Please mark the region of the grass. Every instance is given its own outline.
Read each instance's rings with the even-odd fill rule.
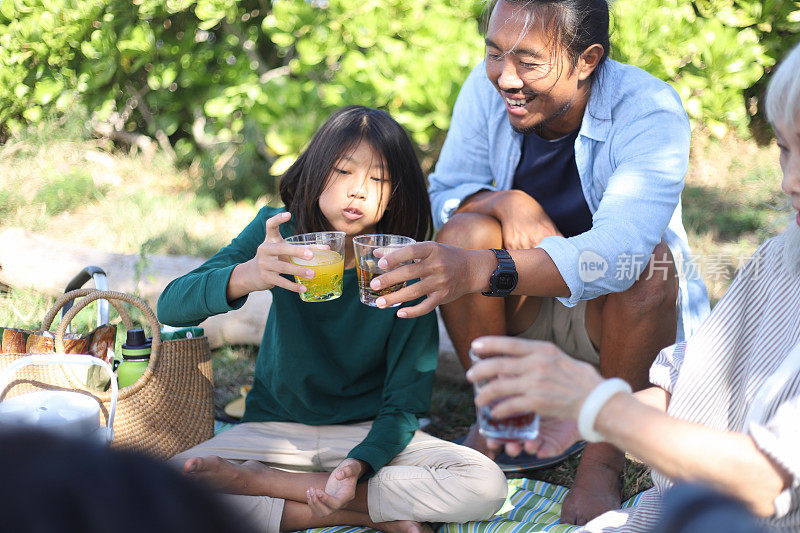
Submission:
[[[87,138],[85,128],[71,123],[40,126],[21,139],[13,139],[0,148],[0,229],[19,227],[55,238],[116,252],[139,254],[182,254],[208,257],[238,233],[268,199],[217,206],[211,199],[194,193],[190,172],[175,169],[166,159],[116,153],[106,142]],[[689,238],[708,287],[713,305],[722,297],[739,265],[767,238],[778,233],[788,221],[788,210],[780,188],[780,174],[776,146],[758,147],[754,142],[738,139],[715,140],[698,131],[693,144],[690,168],[683,196],[683,215]],[[434,391],[428,431],[449,441],[465,433],[475,417],[470,387],[437,381]],[[214,351],[215,409],[219,416],[225,404],[239,395],[240,386],[251,383],[257,348],[250,346],[226,346]],[[0,287],[0,325],[36,329],[53,299],[29,291]],[[647,467],[629,457],[623,477],[625,499],[651,485]],[[531,473],[532,477],[564,485],[571,484],[579,457],[574,457],[555,467]],[[82,332],[93,326],[95,312],[91,309],[78,315],[75,329]]]
[[[71,169],[66,175],[52,175],[47,177],[34,196],[33,203],[43,205],[47,215],[57,215],[67,211],[74,210],[81,206],[102,200],[108,185],[96,186],[93,179],[82,169]]]
[[[212,199],[194,193],[189,173],[175,168],[164,159],[119,154],[103,141],[91,140],[72,141],[60,140],[36,144],[37,136],[9,142],[0,148],[0,228],[17,227],[59,239],[114,252],[136,254],[147,253],[209,256],[225,244],[251,220],[261,202],[230,203],[220,209]]]
[[[730,138],[722,142],[701,134],[694,136],[691,161],[682,200],[684,222],[692,248],[707,286],[712,306],[722,297],[730,284],[736,271],[761,243],[780,232],[791,220],[787,201],[780,189],[781,175],[778,163],[778,148],[773,144],[762,148],[752,141]]]
[[[214,351],[213,358],[215,416],[219,417],[224,415],[224,406],[234,399],[240,396],[240,387],[252,384],[257,352],[257,346],[224,346]]]

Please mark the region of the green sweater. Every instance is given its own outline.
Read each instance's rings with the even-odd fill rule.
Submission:
[[[438,354],[438,330],[434,312],[412,320],[396,318],[396,309],[376,309],[359,302],[356,270],[345,269],[342,297],[323,303],[304,303],[297,294],[278,287],[271,289],[273,298],[256,363],[253,388],[247,396],[244,422],[285,421],[313,425],[346,424],[375,419],[371,431],[363,441],[349,452],[348,457],[366,461],[376,473],[407,446],[418,426],[417,418],[429,409],[433,380]],[[226,297],[226,286],[234,266],[251,259],[265,238],[265,221],[285,209],[264,207],[238,237],[198,268],[174,280],[165,288],[158,301],[158,318],[162,323],[177,326],[196,325],[211,316],[239,308],[246,302],[246,296],[229,303]],[[284,223],[280,229],[284,237],[294,234],[291,223]]]

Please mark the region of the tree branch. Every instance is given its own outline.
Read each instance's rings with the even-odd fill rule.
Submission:
[[[259,79],[260,83],[266,83],[275,78],[282,76],[289,75],[290,73],[290,66],[286,65],[268,71],[260,75]]]
[[[174,161],[177,157],[165,133],[159,128],[158,128],[154,118],[147,105],[144,99],[144,95],[129,83],[126,85],[128,90],[137,101],[140,112],[150,128],[155,131],[155,136],[159,145],[166,154]]]
[[[112,123],[106,122],[92,122],[92,131],[98,136],[110,139],[113,141],[120,142],[139,149],[148,157],[152,157],[156,149],[154,141],[149,137],[142,134],[124,131],[115,127]]]
[[[198,146],[204,149],[210,149],[219,144],[225,144],[225,141],[220,140],[217,136],[210,135],[205,132],[205,127],[207,119],[202,113],[199,108],[195,108],[193,112],[194,116],[194,120],[192,125],[191,132],[194,139]]]

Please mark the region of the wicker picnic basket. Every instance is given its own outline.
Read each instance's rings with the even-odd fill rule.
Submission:
[[[63,336],[67,326],[79,311],[98,298],[108,300],[118,312],[125,327],[130,330],[132,323],[121,302],[132,304],[140,310],[149,324],[152,334],[152,347],[148,367],[135,383],[119,390],[117,409],[113,425],[114,435],[112,446],[136,451],[165,459],[213,437],[213,387],[210,348],[206,337],[161,341],[160,325],[147,303],[136,297],[123,293],[90,289],[79,289],[63,294],[44,317],[41,330],[47,331],[58,312],[66,303],[78,297],[83,297],[64,316],[55,335],[56,352],[64,352]],[[94,397],[101,402],[101,423],[105,424],[111,399],[110,394],[88,390],[64,367],[57,365],[29,366],[20,370],[2,393],[0,399],[38,390],[76,390]],[[12,353],[0,355],[0,371],[14,361],[29,354]]]

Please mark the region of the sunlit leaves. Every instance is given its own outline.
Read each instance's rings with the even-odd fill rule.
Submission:
[[[783,0],[692,0],[617,0],[613,5],[615,14],[613,40],[614,55],[621,60],[641,67],[673,85],[679,93],[693,122],[705,124],[716,136],[723,136],[731,127],[744,132],[750,118],[743,92],[757,83],[795,40],[771,34],[769,28],[786,25],[789,14],[800,7],[800,2]]]
[[[53,0],[1,0],[0,5],[0,140],[28,123],[61,112],[78,102],[88,108],[94,121],[123,120],[123,130],[155,137],[158,132],[167,136],[179,160],[190,167],[199,184],[211,190],[219,199],[259,196],[274,191],[274,182],[331,112],[344,104],[362,104],[387,110],[406,127],[429,168],[449,126],[451,110],[463,79],[484,53],[477,22],[483,3],[471,0]],[[642,67],[676,87],[692,119],[721,134],[731,126],[741,129],[749,118],[742,92],[760,80],[795,41],[800,27],[800,4],[795,0],[618,0],[611,4],[616,13],[613,35],[616,57]]]

